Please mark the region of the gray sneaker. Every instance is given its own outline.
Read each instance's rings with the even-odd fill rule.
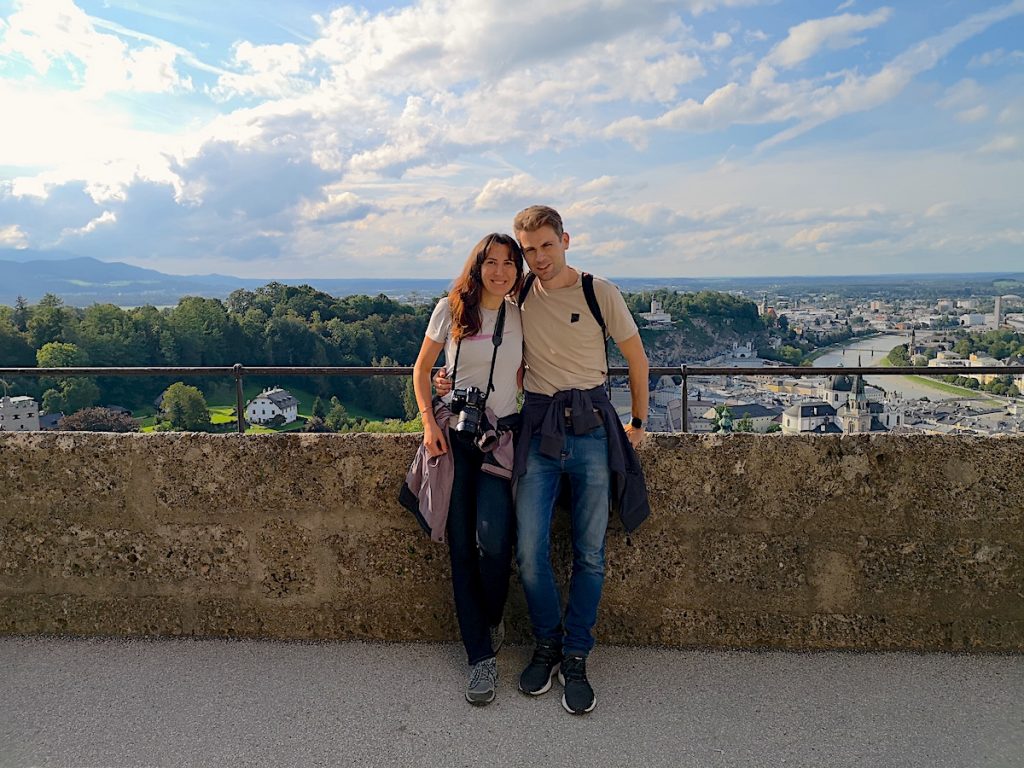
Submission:
[[[503,619],[502,619],[497,626],[489,627],[490,639],[493,653],[497,654],[503,645],[505,637],[505,625]]]
[[[485,705],[494,700],[496,693],[497,672],[495,657],[490,657],[474,665],[471,670],[466,694],[466,698],[469,703],[480,706]]]

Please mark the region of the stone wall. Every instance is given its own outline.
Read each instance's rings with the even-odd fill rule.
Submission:
[[[427,640],[456,639],[446,548],[428,540],[395,499],[419,436],[359,435],[237,435],[35,433],[0,435],[0,634],[44,633]],[[598,628],[600,642],[684,646],[811,648],[1024,650],[1024,439],[875,436],[814,437],[654,435],[641,450],[654,507],[650,521],[629,537],[616,526],[608,534],[606,587]],[[508,613],[513,639],[525,639],[528,624],[521,589],[514,583]],[[560,515],[553,550],[564,579],[570,557],[564,513]]]

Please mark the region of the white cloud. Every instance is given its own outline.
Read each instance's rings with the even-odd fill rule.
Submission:
[[[708,48],[715,51],[723,50],[731,46],[733,41],[731,35],[725,32],[719,32],[714,34],[711,42]]]
[[[989,108],[985,105],[979,105],[956,113],[956,119],[962,123],[976,123],[985,119],[989,114]]]
[[[28,239],[25,233],[21,229],[19,225],[16,224],[0,227],[0,245],[7,247],[11,247],[20,249],[28,247]]]
[[[255,45],[247,41],[240,41],[234,45],[232,65],[236,70],[223,72],[212,92],[216,98],[227,99],[237,96],[272,98],[283,98],[309,92],[314,86],[302,76],[308,74],[309,63],[306,48],[292,43],[273,45]]]
[[[195,272],[189,252],[203,252],[203,268],[272,276],[401,273],[446,274],[484,231],[507,231],[515,209],[545,201],[561,209],[573,234],[573,257],[613,269],[628,256],[631,269],[667,274],[678,261],[708,273],[760,268],[794,248],[834,254],[885,238],[906,253],[918,242],[966,242],[966,234],[950,232],[960,218],[995,232],[1012,226],[1000,204],[988,220],[933,163],[950,164],[947,156],[899,164],[904,177],[835,145],[836,159],[818,155],[790,164],[765,162],[787,154],[786,141],[834,118],[886,104],[963,40],[1024,7],[1021,0],[977,15],[910,47],[889,62],[873,63],[877,51],[855,51],[859,65],[832,74],[795,67],[824,49],[856,45],[858,35],[888,19],[888,9],[793,25],[784,41],[769,51],[767,34],[715,16],[694,30],[682,16],[740,3],[603,0],[530,0],[525,5],[476,0],[414,0],[413,4],[376,14],[345,5],[319,21],[311,42],[256,45],[243,39],[222,56],[224,68],[209,67],[171,44],[82,14],[75,17],[104,55],[46,31],[49,48],[0,32],[23,48],[21,63],[77,68],[77,89],[50,90],[35,76],[19,82],[0,79],[0,104],[33,120],[0,122],[0,164],[20,169],[0,197],[0,221],[21,222],[18,236],[34,245],[74,234],[76,250],[108,258],[123,253]],[[1000,135],[973,154],[959,184],[1003,200],[1019,199],[1019,182],[1004,182],[1019,157],[1019,107],[1001,90],[980,74],[977,99],[966,84],[938,96],[956,119],[971,123],[998,114]],[[172,130],[147,130],[123,98],[104,99],[110,89],[186,89],[196,71],[218,76],[201,78]],[[137,74],[85,87],[115,61]],[[957,218],[931,213],[938,199],[956,206]],[[646,155],[606,137],[654,147]],[[691,144],[684,133],[722,132]],[[753,144],[778,131],[759,146],[772,152],[749,154]],[[691,165],[673,165],[678,157],[696,157]],[[906,228],[925,222],[917,236]]]
[[[25,58],[39,75],[47,75],[57,64],[66,67],[73,78],[85,92],[95,97],[111,92],[166,92],[192,89],[191,80],[178,74],[174,65],[180,51],[162,42],[132,50],[120,37],[99,31],[91,18],[71,0],[46,0],[46,2],[21,2],[9,17],[0,42],[0,56]]]
[[[925,218],[939,218],[946,217],[955,211],[955,205],[948,201],[941,201],[943,202],[936,203],[928,207],[923,214]]]
[[[834,50],[851,47],[862,43],[863,39],[855,34],[883,25],[891,16],[892,12],[890,8],[883,7],[867,15],[844,14],[832,17],[807,21],[790,28],[787,38],[774,47],[767,58],[767,63],[783,68],[791,68],[810,58],[823,48],[829,48]]]
[[[975,79],[966,78],[959,81],[947,89],[942,99],[937,102],[938,106],[947,109],[960,109],[972,107],[985,98],[985,92]]]
[[[89,234],[96,231],[98,227],[112,225],[117,222],[117,215],[111,211],[104,211],[101,215],[91,220],[85,225],[79,228],[67,228],[61,234],[62,240],[68,237],[80,236]]]
[[[998,65],[1008,61],[1015,62],[1024,61],[1024,50],[1018,50],[1008,51],[1001,48],[973,56],[968,63],[968,68],[973,69],[982,69]]]
[[[1023,146],[1020,136],[1014,135],[1001,135],[993,138],[978,148],[977,153],[984,155],[1008,155],[1017,154]]]

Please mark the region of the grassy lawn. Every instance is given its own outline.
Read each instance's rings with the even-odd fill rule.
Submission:
[[[301,431],[305,426],[305,420],[311,418],[313,406],[316,397],[313,393],[293,387],[282,386],[299,401],[298,413],[301,419],[278,428],[256,425],[247,426],[246,434],[271,434],[279,432]],[[206,400],[211,418],[211,424],[216,426],[236,423],[234,396],[225,402],[225,395],[221,394],[218,398],[215,394]],[[157,417],[156,407],[148,406],[136,411],[134,415],[139,420],[142,432],[155,432]],[[382,417],[354,403],[342,402],[350,416],[354,418],[375,421],[381,420]],[[247,402],[260,394],[267,387],[259,382],[250,382],[243,385],[243,401]],[[330,409],[330,398],[323,398],[324,409]]]
[[[908,376],[907,378],[920,384],[934,388],[951,394],[983,400],[988,403],[997,404],[1002,404],[998,401],[986,399],[987,392],[979,390],[975,390],[950,384],[930,377],[914,376]]]
[[[984,391],[971,389],[950,384],[933,377],[927,376],[909,375],[904,378],[927,387],[953,395],[980,400],[987,404],[1002,405],[1000,401],[989,399]],[[892,367],[891,362],[886,358],[881,358],[880,367]]]

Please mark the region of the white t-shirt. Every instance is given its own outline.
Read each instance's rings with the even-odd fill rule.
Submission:
[[[506,301],[505,323],[502,341],[497,353],[493,378],[494,390],[487,399],[487,404],[498,418],[517,412],[517,375],[522,362],[523,348],[523,336],[519,310],[510,302]],[[493,333],[499,310],[481,309],[482,327],[478,334],[463,338],[458,360],[457,379],[454,383],[454,388],[476,387],[482,391],[486,391],[494,347],[492,341]],[[436,342],[445,344],[446,371],[450,377],[455,362],[457,342],[450,338],[451,315],[448,297],[443,297],[436,306],[426,329],[426,336]],[[450,403],[450,394],[443,399]]]

